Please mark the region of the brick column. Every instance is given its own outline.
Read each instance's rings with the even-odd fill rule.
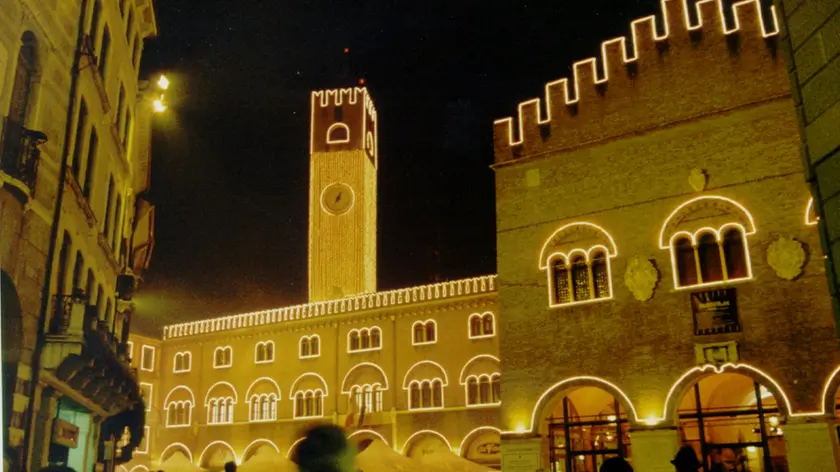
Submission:
[[[674,467],[670,462],[676,454],[680,446],[677,431],[672,428],[666,429],[649,429],[630,431],[632,450],[631,463],[635,472],[674,472]]]
[[[784,426],[784,435],[787,452],[787,459],[790,472],[808,472],[840,470],[839,464],[834,452],[834,427],[823,418],[818,418],[811,422],[791,420]]]

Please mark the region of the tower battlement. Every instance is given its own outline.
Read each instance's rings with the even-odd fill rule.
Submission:
[[[311,112],[310,153],[343,150],[365,150],[375,163],[378,137],[376,131],[377,115],[374,103],[365,87],[351,87],[353,88],[334,89],[315,91],[311,92]]]
[[[696,20],[691,20],[689,0],[661,0],[662,28],[653,14],[631,22],[631,38],[619,37],[602,42],[600,58],[589,58],[573,63],[571,78],[563,78],[546,84],[544,98],[535,98],[518,104],[518,117],[508,117],[494,121],[494,151],[497,164],[523,157],[571,147],[585,143],[653,128],[704,114],[762,101],[789,93],[788,79],[777,43],[779,30],[775,9],[771,6],[769,22],[765,22],[759,0],[743,0],[734,4],[728,13],[722,0],[701,0],[694,4]],[[728,22],[727,13],[733,14]]]

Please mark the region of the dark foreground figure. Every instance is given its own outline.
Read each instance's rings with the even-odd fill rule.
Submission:
[[[349,443],[343,429],[332,425],[322,425],[309,430],[304,439],[300,444],[297,451],[297,460],[300,472],[356,472],[354,462],[356,451]]]

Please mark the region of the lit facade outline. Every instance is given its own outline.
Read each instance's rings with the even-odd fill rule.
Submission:
[[[298,359],[307,359],[320,357],[321,348],[320,337],[317,333],[312,335],[305,335],[300,338],[298,348]],[[303,351],[304,343],[308,343],[307,349],[309,353],[308,355],[302,355]],[[317,347],[317,353],[313,354],[313,345]]]
[[[282,391],[276,381],[269,377],[265,376],[259,378],[255,380],[251,383],[246,391],[246,402],[248,402],[248,398],[253,397],[252,390],[258,383],[262,381],[266,381],[270,383],[274,386],[278,399],[281,400]]]
[[[319,203],[322,210],[326,213],[337,216],[346,214],[355,206],[356,198],[355,191],[352,186],[344,184],[341,182],[332,182],[332,183],[325,185],[320,194],[319,199]],[[343,186],[350,191],[350,205],[345,209],[339,212],[329,209],[325,203],[326,192],[337,185]]]
[[[235,403],[238,403],[238,395],[234,386],[230,383],[226,381],[217,381],[209,387],[205,397],[205,406],[209,406],[209,401],[214,398],[218,398],[218,396],[211,397],[211,394],[217,386],[225,386],[229,388],[233,393],[232,397]]]
[[[280,454],[280,450],[278,446],[272,441],[268,439],[263,438],[259,439],[255,439],[245,447],[242,454],[241,459],[246,462],[245,459],[248,455],[249,452],[252,447],[259,447],[259,445],[267,444],[271,446],[278,454]]]
[[[473,436],[483,431],[493,431],[501,435],[501,431],[499,428],[491,426],[481,426],[475,428],[466,434],[463,438],[458,448],[456,455],[463,456],[465,452],[465,448],[469,443]]]
[[[613,258],[618,256],[617,246],[612,235],[601,226],[587,221],[580,221],[566,224],[554,231],[544,242],[540,251],[538,266],[539,270],[545,270],[549,268],[549,259],[553,254],[548,252],[550,246],[556,237],[578,226],[590,228],[596,232],[601,234],[607,238],[609,245],[603,245],[603,249],[606,251],[608,258]]]
[[[166,453],[172,448],[177,448],[185,452],[187,457],[191,463],[194,461],[193,455],[188,447],[182,443],[176,442],[169,445],[161,452],[160,457],[160,461],[161,463],[165,462],[164,457],[166,457]]]
[[[296,447],[306,438],[302,437],[293,442],[289,447],[288,452],[287,450],[286,457],[287,459],[291,459],[292,452],[296,450]]]
[[[374,430],[370,429],[359,429],[348,435],[348,439],[361,435],[366,434],[370,434],[376,437],[380,440],[387,445],[389,445],[388,441],[381,434]]]
[[[481,359],[488,359],[494,361],[497,365],[497,371],[499,371],[498,366],[500,364],[500,360],[498,357],[488,354],[481,354],[475,356],[467,361],[464,365],[459,375],[459,383],[462,385],[466,385],[468,376],[467,373],[467,369],[472,363]]]
[[[507,142],[510,147],[521,145],[524,140],[525,107],[532,107],[537,111],[536,124],[541,125],[552,122],[551,111],[553,107],[551,100],[551,89],[557,87],[563,89],[565,105],[574,105],[580,101],[579,68],[589,67],[593,78],[593,86],[609,82],[608,48],[618,43],[624,65],[634,62],[639,58],[637,25],[648,23],[654,41],[658,42],[667,39],[670,35],[667,3],[675,0],[661,0],[660,10],[664,18],[663,23],[664,33],[660,35],[655,15],[650,15],[631,21],[632,54],[628,54],[627,37],[623,36],[610,39],[602,42],[600,61],[603,65],[603,77],[599,77],[596,56],[572,63],[572,79],[564,78],[546,83],[544,95],[546,116],[542,116],[541,98],[535,98],[522,102],[518,106],[517,121],[510,117],[494,120],[494,127],[503,126],[507,128]],[[727,35],[740,31],[740,23],[736,10],[752,4],[758,12],[760,26],[763,38],[778,35],[779,27],[775,6],[770,6],[774,27],[770,29],[766,28],[759,0],[743,0],[732,5],[736,24],[730,30],[722,20],[722,32]],[[718,0],[703,0],[694,4],[698,14],[698,25],[692,25],[687,15],[688,8],[684,8],[685,15],[683,19],[687,30],[691,31],[702,28],[703,22],[701,11],[702,4]],[[514,121],[518,122],[518,136],[514,138]],[[723,5],[718,1],[721,20],[723,17]]]
[[[611,269],[611,259],[615,256],[610,256],[609,250],[606,246],[600,245],[595,245],[587,250],[576,248],[572,250],[567,254],[560,252],[554,252],[548,256],[546,273],[547,277],[548,295],[548,304],[551,308],[571,306],[611,300],[614,296]],[[606,253],[605,262],[607,277],[608,296],[599,298],[593,297],[589,299],[558,303],[556,299],[556,278],[553,271],[553,263],[558,259],[562,259],[565,261],[571,276],[572,266],[572,257],[576,254],[582,254],[585,260],[588,273],[589,287],[590,293],[595,283],[592,265],[593,260],[591,256],[598,251],[603,251]],[[573,287],[570,283],[570,291]]]
[[[810,226],[814,226],[819,224],[820,217],[815,214],[814,218],[812,220],[811,214],[814,210],[814,200],[812,196],[808,202],[805,213],[805,225]]]
[[[436,377],[434,378],[427,378],[411,381],[407,389],[407,398],[408,410],[416,412],[441,410],[445,408],[445,394],[444,387],[446,386],[441,378]],[[429,392],[429,399],[431,406],[423,406],[422,395],[424,386],[428,386]],[[434,403],[435,389],[436,383],[440,383],[440,405],[435,407]],[[416,385],[420,399],[421,406],[416,406],[412,400],[412,394]]]
[[[152,410],[153,398],[153,389],[154,385],[152,383],[144,382],[138,382],[138,385],[142,387],[147,385],[149,393],[149,397],[147,400],[146,407],[145,411],[149,412]]]
[[[205,455],[209,449],[213,446],[218,445],[222,445],[227,447],[230,451],[235,461],[238,465],[240,463],[240,459],[235,452],[232,446],[228,443],[219,439],[208,444],[204,449],[200,455],[197,465],[200,467],[204,460]]]
[[[293,419],[305,419],[320,418],[324,417],[324,401],[326,394],[319,388],[314,389],[297,390],[292,397],[293,401]],[[311,399],[312,401],[312,407],[316,411],[313,413],[311,409],[307,413],[307,404],[299,405],[301,401],[306,402]],[[298,413],[300,407],[301,414]]]
[[[262,394],[255,394],[247,398],[245,402],[249,404],[249,422],[268,422],[277,420],[277,409],[279,398],[277,394],[273,393],[264,393]]]
[[[195,399],[192,390],[182,384],[171,389],[164,400],[165,424],[167,428],[189,427],[192,423],[191,419],[195,404]],[[186,409],[186,423],[184,424],[171,425],[169,411],[171,407],[180,408],[182,407]],[[189,399],[177,401],[171,400],[169,399],[176,391],[180,391],[183,390],[189,394]]]
[[[743,217],[744,215],[749,225],[743,226],[745,236],[755,235],[756,227],[754,217],[742,204],[730,198],[714,195],[705,195],[696,197],[686,201],[675,208],[664,221],[661,227],[658,240],[660,249],[668,249],[673,238],[671,237],[666,238],[666,232],[673,218],[682,210],[688,206],[701,201],[716,200],[722,201],[732,205],[739,210]],[[756,0],[746,0],[751,2]]]
[[[494,384],[498,384],[500,381],[501,374],[497,372],[498,373],[488,374],[471,375],[467,377],[464,387],[465,389],[466,407],[471,408],[493,406],[497,406],[501,405],[501,400],[497,401],[492,401],[494,394]],[[489,391],[488,394],[489,402],[481,402],[480,397],[481,380],[487,379]],[[469,384],[471,379],[475,379],[478,396],[478,400],[474,403],[470,402]]]
[[[403,384],[403,389],[409,389],[409,385],[411,381],[409,378],[413,371],[420,366],[428,364],[436,367],[439,372],[442,373],[442,377],[443,387],[447,387],[449,382],[448,381],[448,376],[443,366],[436,362],[427,360],[423,360],[417,362],[410,367],[407,371],[404,377]]]
[[[348,388],[348,379],[353,372],[357,369],[365,367],[372,367],[379,371],[382,376],[384,383],[384,387],[380,387],[384,390],[388,390],[388,379],[386,374],[384,370],[378,365],[374,363],[368,362],[362,362],[351,367],[345,375],[342,381],[341,386],[341,394],[349,394],[352,392],[352,388],[358,385],[350,385]]]

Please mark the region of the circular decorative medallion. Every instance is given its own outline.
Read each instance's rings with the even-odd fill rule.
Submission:
[[[791,280],[800,275],[805,261],[806,255],[801,243],[793,239],[782,236],[772,243],[770,245],[767,250],[767,262],[774,270],[779,277],[786,280]]]
[[[638,301],[648,301],[653,295],[654,291],[659,279],[659,273],[655,266],[648,260],[638,256],[636,256],[629,261],[625,275],[625,283]]]
[[[335,183],[328,186],[322,191],[321,198],[321,203],[324,210],[335,215],[339,215],[347,212],[352,208],[354,201],[354,192],[348,185],[341,183]]]

